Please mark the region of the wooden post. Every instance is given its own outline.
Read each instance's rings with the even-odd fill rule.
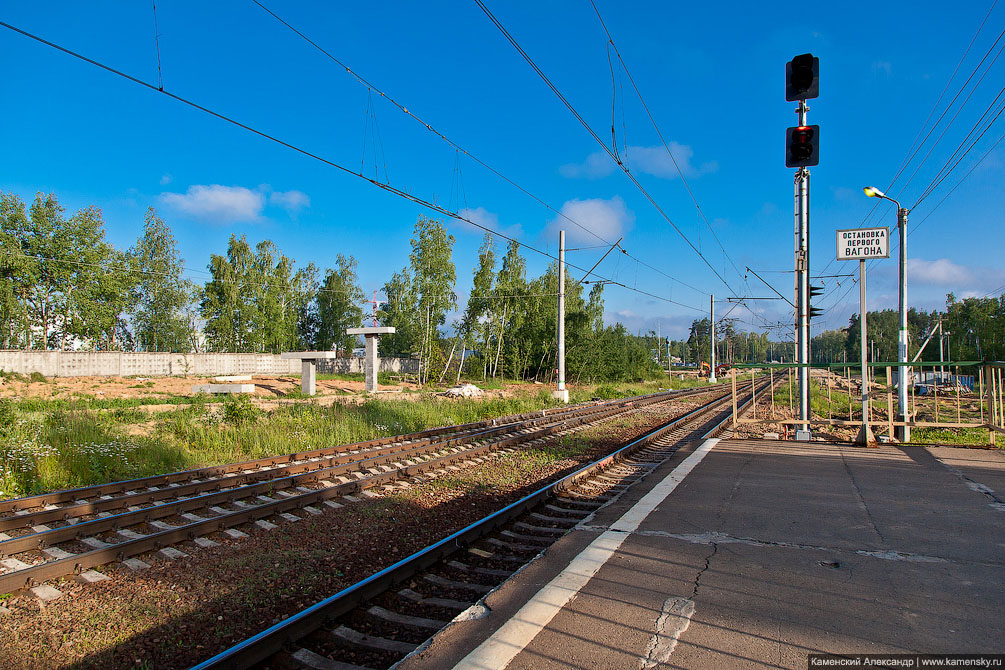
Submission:
[[[793,402],[793,397],[792,399],[793,391],[792,387],[793,385],[793,377],[792,372],[790,367],[788,376],[789,386],[789,409],[790,413],[792,412]]]
[[[773,368],[769,368],[769,385],[771,390],[770,395],[771,419],[773,420],[775,417],[774,402],[774,393],[773,372]]]
[[[960,388],[961,384],[960,379],[961,379],[959,370],[959,366],[956,366],[956,378],[954,383],[954,387],[956,392],[957,408],[957,423],[961,423],[961,397]]]
[[[892,367],[887,365],[886,370],[887,392],[888,420],[888,437],[892,440],[895,434],[893,423],[894,419],[893,400],[892,371]]]
[[[737,418],[737,395],[736,370],[735,368],[730,371],[732,380],[732,418],[734,431],[738,429]]]
[[[978,366],[977,375],[978,388],[977,391],[978,402],[980,414],[980,423],[984,425],[984,398],[985,394],[984,389],[984,371],[982,367]]]
[[[828,398],[828,419],[831,419],[833,414],[832,409],[832,390],[831,388],[832,384],[832,380],[830,375],[830,371],[828,370],[827,384]]]
[[[994,430],[995,420],[995,408],[993,404],[994,400],[993,382],[994,382],[991,366],[987,366],[985,370],[985,388],[986,392],[985,399],[988,404],[988,419],[987,424],[989,431],[989,441],[991,445],[995,445],[995,434]],[[983,411],[984,400],[981,403]]]
[[[853,415],[851,399],[851,383],[850,368],[846,366],[845,368],[847,389],[848,400],[849,410],[849,421],[853,421]]]
[[[939,421],[939,402],[938,389],[939,377],[933,374],[933,378],[935,381],[933,385],[934,392],[935,410],[935,421],[938,425]]]

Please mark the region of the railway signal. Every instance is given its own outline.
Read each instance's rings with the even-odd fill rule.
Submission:
[[[795,167],[799,168],[819,165],[819,125],[806,125],[788,128],[786,134],[786,150],[785,161],[786,167]]]
[[[795,57],[786,64],[786,101],[793,101],[811,99],[819,96],[819,58],[807,53]]]
[[[809,236],[809,172],[806,168],[819,163],[819,126],[807,124],[807,100],[819,96],[819,59],[810,54],[800,54],[786,64],[785,73],[786,101],[798,101],[797,114],[798,126],[787,128],[785,166],[797,168],[795,175],[795,227],[796,231],[795,272],[795,296],[796,300],[795,319],[796,360],[798,364],[799,402],[797,440],[810,440],[809,375],[810,318],[814,315],[810,305],[811,288],[809,282],[810,263],[808,242]]]

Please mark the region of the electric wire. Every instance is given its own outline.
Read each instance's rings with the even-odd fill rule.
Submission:
[[[515,238],[478,223],[471,219],[420,197],[411,194],[400,188],[370,178],[361,173],[299,146],[291,143],[206,107],[184,97],[153,85],[140,79],[4,22],[0,21],[1,26],[78,59],[146,88],[157,92],[216,118],[226,122],[353,176],[366,181],[381,189],[450,218],[463,221],[490,234],[520,245],[529,250],[556,261],[559,259],[546,251],[524,243]],[[611,282],[636,293],[703,313],[704,310],[661,296],[616,282]],[[568,266],[577,270],[586,271],[582,267],[566,261]]]
[[[332,61],[363,85],[377,93],[402,112],[417,122],[438,138],[482,167],[509,184],[550,211],[588,234],[601,241],[608,247],[612,245],[610,241],[571,217],[467,150],[435,128],[401,103],[348,66],[347,64],[296,27],[258,0],[251,1],[277,21]],[[707,291],[698,288],[633,255],[629,251],[622,248],[622,253],[648,269],[702,295],[708,295]]]
[[[723,254],[729,261],[738,276],[742,277],[738,267],[725,249],[721,241],[711,225],[678,163],[641,92],[625,62],[594,0],[590,1],[608,40],[609,47],[613,49],[620,63],[635,91],[640,102],[660,140],[671,160],[688,194],[692,200],[698,213],[705,223]]]
[[[684,233],[656,201],[648,191],[628,169],[617,155],[606,144],[595,131],[527,53],[481,0],[474,0],[489,19],[548,87],[559,99],[607,154],[622,170],[633,184],[659,213],[734,296],[738,295],[736,291]]]

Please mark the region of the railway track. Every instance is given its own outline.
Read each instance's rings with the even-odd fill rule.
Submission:
[[[620,400],[546,410],[275,457],[51,493],[0,502],[0,592],[11,592],[119,560],[136,570],[147,566],[135,556],[156,550],[173,559],[184,554],[172,546],[188,540],[206,548],[217,543],[205,536],[221,532],[235,539],[247,535],[236,527],[249,523],[268,530],[279,523],[299,521],[306,514],[321,514],[323,506],[338,507],[337,499],[350,500],[369,489],[399,485],[413,477],[464,462],[476,461],[494,451],[511,449],[601,421],[627,411],[724,390],[704,388],[660,393]]]
[[[476,614],[479,600],[570,530],[669,457],[684,443],[720,434],[731,419],[732,403],[729,395],[717,397],[673,419],[606,456],[504,508],[201,663],[194,670],[249,668],[333,670],[380,670],[391,667],[458,616]],[[748,409],[751,398],[748,385],[739,412]],[[758,393],[768,388],[769,382],[758,383]]]

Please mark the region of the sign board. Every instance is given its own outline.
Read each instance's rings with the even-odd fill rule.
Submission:
[[[837,260],[868,260],[876,258],[890,258],[889,229],[882,227],[880,228],[860,228],[836,231]]]

